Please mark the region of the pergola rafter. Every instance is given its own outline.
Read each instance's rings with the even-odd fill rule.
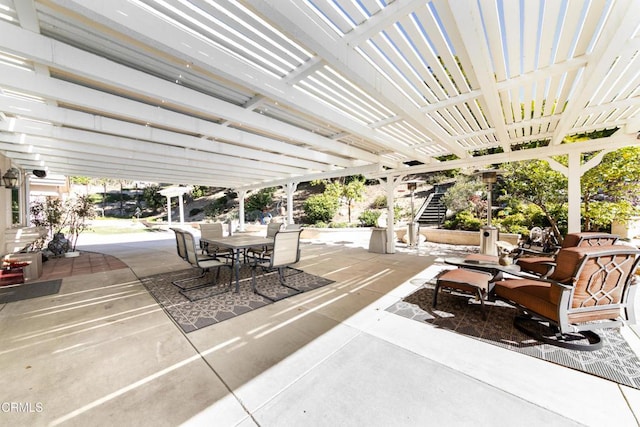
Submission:
[[[166,0],[114,0],[109,2],[70,0],[0,0],[4,12],[0,17],[0,152],[25,171],[41,167],[52,173],[123,178],[246,189],[307,180],[315,176],[349,175],[363,171],[396,178],[405,174],[491,164],[500,160],[545,157],[575,150],[605,150],[635,142],[640,125],[640,59],[639,2],[632,0],[611,0],[499,2],[494,0],[429,1],[273,0]],[[609,138],[566,146],[565,136],[604,130],[618,130]]]

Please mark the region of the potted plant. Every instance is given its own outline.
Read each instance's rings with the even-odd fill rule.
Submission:
[[[36,226],[40,226],[44,227],[49,231],[39,246],[43,248],[47,238],[49,239],[46,248],[55,256],[75,256],[80,255],[76,250],[77,239],[82,232],[88,229],[87,220],[93,218],[94,214],[93,208],[89,196],[83,195],[75,199],[63,202],[59,199],[53,198],[48,198],[44,201],[37,201],[32,204],[30,208],[32,219],[32,223]],[[64,231],[67,231],[68,238],[64,236]]]
[[[64,221],[64,209],[62,201],[56,198],[48,197],[44,200],[39,200],[32,203],[30,207],[31,221],[35,227],[44,227],[48,232],[43,237],[34,243],[34,247],[41,250],[45,248],[53,241],[58,242],[61,238],[61,232]],[[49,250],[54,255],[60,255],[57,249],[59,245],[55,242]],[[65,236],[62,233],[62,238]]]

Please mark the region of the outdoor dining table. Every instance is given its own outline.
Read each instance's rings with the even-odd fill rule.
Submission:
[[[221,248],[227,248],[233,250],[233,257],[232,264],[234,271],[236,286],[235,292],[239,293],[239,283],[240,267],[241,253],[248,248],[273,244],[274,239],[261,236],[237,234],[236,235],[219,238],[203,238],[200,240],[207,243],[211,246],[217,246]]]

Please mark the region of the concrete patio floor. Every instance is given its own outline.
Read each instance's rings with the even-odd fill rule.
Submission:
[[[115,426],[418,426],[507,425],[530,426],[637,426],[640,415],[640,391],[392,314],[384,309],[411,293],[434,275],[442,255],[432,248],[383,255],[371,253],[359,245],[305,242],[298,268],[336,281],[331,285],[278,302],[249,313],[188,334],[183,333],[142,286],[138,278],[188,267],[176,254],[173,232],[159,232],[108,236],[81,236],[79,249],[114,255],[129,267],[64,277],[59,294],[0,305],[0,387],[3,397],[0,425],[21,426]],[[640,355],[640,340],[635,330],[625,326],[622,331],[636,352]]]

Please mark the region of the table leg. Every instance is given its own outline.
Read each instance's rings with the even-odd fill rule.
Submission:
[[[234,252],[234,266],[235,274],[236,288],[235,292],[239,294],[239,284],[240,264],[240,249],[236,249]]]

